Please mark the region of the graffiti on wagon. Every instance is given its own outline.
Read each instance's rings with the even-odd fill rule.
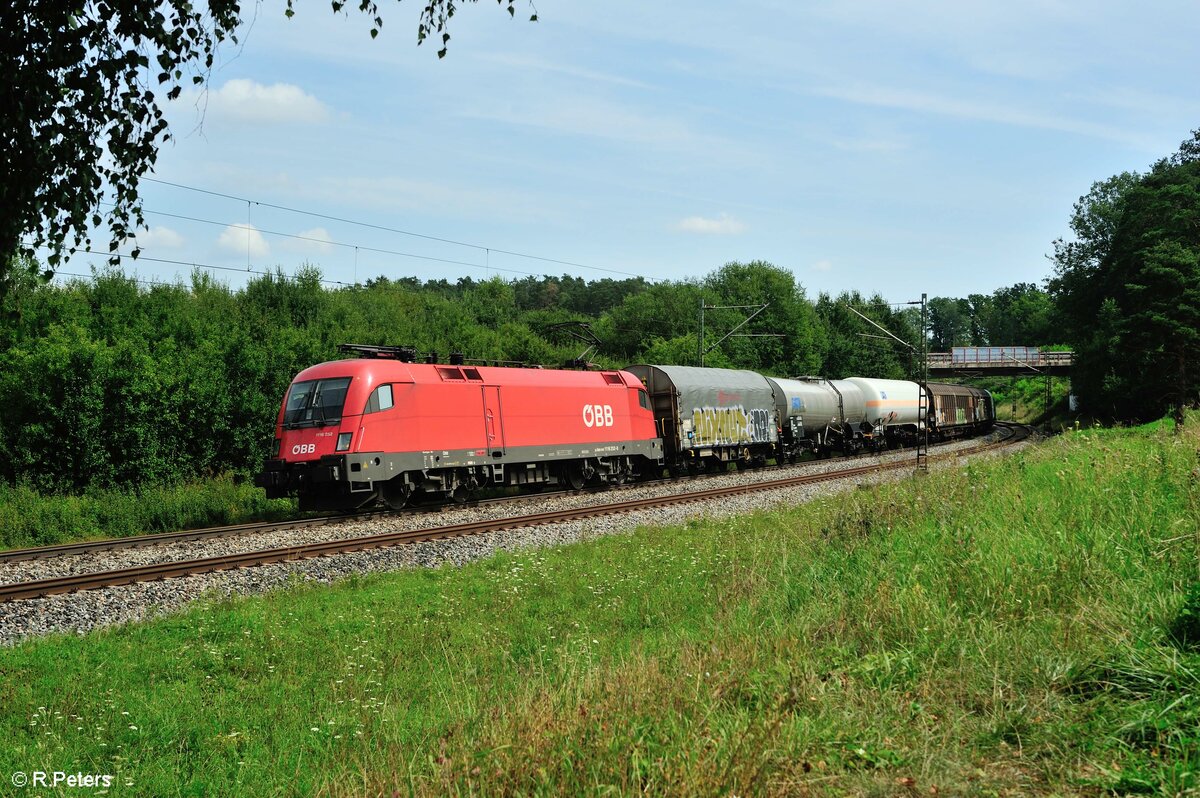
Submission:
[[[770,428],[771,420],[769,411],[760,408],[747,411],[739,406],[734,407],[716,407],[694,408],[692,418],[693,445],[728,445],[746,443],[766,442],[770,440]]]

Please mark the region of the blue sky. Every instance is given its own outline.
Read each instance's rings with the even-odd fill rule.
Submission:
[[[177,140],[162,148],[155,178],[240,199],[229,199],[157,183],[143,185],[149,230],[139,235],[144,257],[238,269],[318,265],[327,279],[353,283],[382,274],[426,279],[572,273],[589,279],[630,274],[669,280],[702,276],[730,261],[764,260],[793,271],[810,295],[856,289],[904,302],[921,294],[959,296],[1049,276],[1051,241],[1066,232],[1071,205],[1094,181],[1169,155],[1200,121],[1200,7],[1193,2],[890,2],[538,2],[536,9],[518,3],[516,18],[488,0],[461,8],[452,22],[449,56],[439,61],[434,43],[414,46],[418,3],[382,4],[385,26],[375,41],[363,14],[332,15],[327,4],[300,4],[289,21],[280,2],[260,5],[239,46],[223,48],[206,95],[186,95],[168,110]],[[133,267],[145,280],[187,278],[189,267],[143,260]],[[239,287],[247,275],[216,270],[217,277]],[[284,211],[269,205],[305,210],[346,221]],[[63,271],[87,271],[82,255]]]

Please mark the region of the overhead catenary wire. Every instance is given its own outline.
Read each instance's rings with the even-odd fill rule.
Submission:
[[[355,274],[357,270],[357,255],[359,251],[390,255],[451,265],[463,266],[478,269],[493,270],[528,276],[541,276],[535,273],[502,267],[488,266],[482,264],[418,254],[358,244],[339,242],[334,240],[259,228],[248,228],[260,233],[329,246],[351,249],[355,250]],[[230,223],[145,208],[144,213],[214,226],[224,227],[237,226]],[[101,203],[108,206],[112,203]],[[136,233],[132,238],[136,241]],[[253,271],[249,267],[245,271]]]
[[[632,277],[643,276],[636,273],[503,249],[410,231],[398,228],[350,219],[333,215],[266,202],[150,177],[142,177],[143,181],[241,202],[251,203],[262,207],[381,231],[483,251],[488,254],[492,252],[518,258]]]

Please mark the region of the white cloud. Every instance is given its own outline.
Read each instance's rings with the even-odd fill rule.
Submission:
[[[856,104],[880,107],[1023,127],[1061,131],[1137,145],[1136,137],[1111,125],[1097,124],[1075,119],[1052,112],[1031,111],[997,102],[967,100],[916,91],[862,84],[851,86],[832,86],[816,90],[816,94]]]
[[[329,109],[315,97],[293,84],[277,83],[268,86],[248,79],[230,79],[218,89],[207,92],[207,110],[209,114],[234,121],[255,124],[301,123],[321,123],[329,117]]]
[[[811,268],[813,271],[824,272],[828,272],[834,267],[830,260],[825,259],[816,262],[812,264]]]
[[[716,218],[706,218],[698,216],[689,217],[682,220],[676,225],[677,229],[684,232],[703,234],[726,235],[736,235],[744,232],[747,228],[745,224],[731,217],[727,213],[722,213]]]
[[[165,226],[156,226],[139,232],[130,239],[130,243],[142,248],[169,249],[180,249],[184,244],[184,237],[177,232]]]
[[[267,257],[270,252],[270,248],[260,232],[251,225],[238,223],[226,227],[219,236],[217,242],[219,248],[229,253],[237,255],[247,255],[253,259],[261,259]]]
[[[325,228],[320,227],[298,232],[295,238],[284,239],[283,246],[287,251],[319,254],[327,254],[333,251],[333,239]]]

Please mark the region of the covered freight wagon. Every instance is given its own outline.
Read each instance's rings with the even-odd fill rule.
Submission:
[[[929,383],[931,423],[931,432],[938,437],[975,434],[990,429],[994,422],[994,405],[990,392],[970,386],[944,383]]]
[[[695,470],[716,463],[736,462],[742,465],[760,465],[774,454],[778,436],[776,406],[772,389],[766,378],[752,371],[680,366],[633,365],[624,369],[638,378],[648,391],[659,437],[663,440],[664,455],[669,465]]]

